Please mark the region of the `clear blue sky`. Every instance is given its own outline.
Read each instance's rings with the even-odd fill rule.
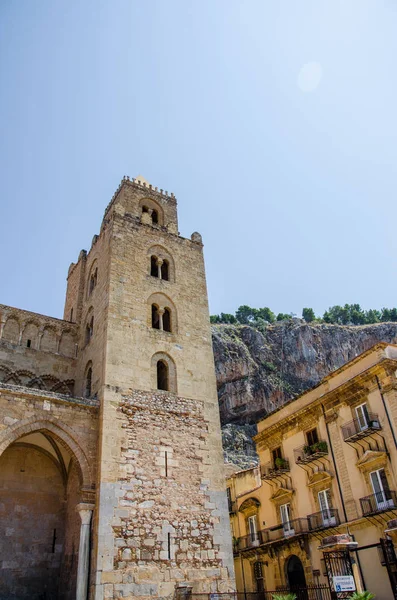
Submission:
[[[2,0],[0,4],[0,159],[1,171],[0,302],[55,316],[62,316],[67,269],[99,230],[103,212],[122,176],[143,174],[152,184],[174,192],[179,202],[180,233],[187,237],[196,230],[203,234],[211,312],[233,312],[240,305],[269,306],[275,311],[300,313],[305,305],[320,313],[333,304],[358,301],[365,308],[397,305],[397,151],[397,5],[395,0],[39,0]]]

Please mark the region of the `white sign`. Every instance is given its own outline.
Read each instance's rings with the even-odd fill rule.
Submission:
[[[353,576],[334,576],[333,579],[334,587],[336,592],[342,592],[355,591],[356,589],[354,578]]]

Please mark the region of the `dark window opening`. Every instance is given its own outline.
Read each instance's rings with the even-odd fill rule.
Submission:
[[[87,372],[86,376],[85,393],[85,397],[89,398],[90,397],[91,397],[92,376],[92,368],[90,367]]]
[[[85,342],[87,345],[90,341],[93,335],[93,328],[94,318],[92,315],[90,322],[86,325],[85,338]]]
[[[156,277],[158,277],[158,271],[157,258],[156,256],[152,256],[151,259],[151,276]]]
[[[273,465],[276,466],[278,465],[276,463],[277,459],[282,459],[282,452],[281,447],[278,447],[272,450]]]
[[[31,341],[29,338],[27,341],[27,347],[30,348],[31,346]]]
[[[157,363],[157,389],[167,391],[169,390],[168,375],[168,365],[164,362],[166,361],[159,360]]]
[[[168,453],[169,452],[165,451],[165,477],[168,477]]]
[[[255,562],[253,566],[255,582],[256,582],[256,587],[258,592],[263,592],[264,590],[264,584],[263,569],[262,562],[258,561],[256,562]]]
[[[155,210],[153,210],[152,213],[152,223],[154,224],[158,224],[158,212]]]
[[[159,313],[159,309],[157,305],[153,304],[152,307],[152,328],[159,329],[160,329],[160,322]]]
[[[148,207],[147,206],[143,206],[142,209],[142,213],[148,213],[149,211]]]
[[[169,264],[167,260],[164,260],[161,266],[161,278],[164,280],[168,281],[169,279]]]
[[[73,308],[71,308],[70,315],[70,321],[73,322]]]
[[[171,332],[171,314],[169,309],[167,308],[164,309],[163,320],[163,330],[169,332]]]
[[[171,559],[171,535],[169,531],[168,534],[168,558]]]
[[[319,439],[318,437],[318,433],[316,428],[314,428],[306,433],[307,440],[307,444],[310,446],[312,446],[317,443],[318,443]]]

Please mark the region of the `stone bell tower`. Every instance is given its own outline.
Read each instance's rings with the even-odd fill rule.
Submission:
[[[69,273],[65,318],[73,314],[80,324],[81,338],[77,381],[84,394],[97,396],[101,404],[96,508],[94,512],[91,598],[172,597],[178,585],[192,586],[194,592],[224,592],[234,590],[233,558],[224,481],[220,426],[201,235],[194,233],[189,240],[179,236],[176,197],[149,185],[143,178],[124,178],[105,212],[100,235],[95,237],[90,252],[80,257]]]

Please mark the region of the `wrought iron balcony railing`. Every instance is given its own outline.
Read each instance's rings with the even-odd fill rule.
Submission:
[[[328,453],[328,445],[326,441],[321,440],[311,445],[305,445],[295,449],[294,451],[295,461],[298,464],[306,464],[316,460],[327,455]]]
[[[362,510],[363,516],[367,516],[378,513],[384,512],[390,510],[397,509],[397,495],[395,491],[386,490],[376,493],[360,499],[361,508]]]
[[[338,526],[340,522],[338,511],[339,510],[331,508],[308,515],[309,530],[312,531],[318,530],[325,529]]]
[[[365,419],[365,421],[356,418],[341,427],[344,441],[355,441],[360,439],[380,430],[381,430],[381,425],[377,414],[372,413],[368,413],[368,418]]]
[[[285,473],[288,473],[290,470],[290,465],[288,460],[283,458],[278,458],[275,463],[268,463],[264,465],[261,465],[261,475],[262,479],[271,480],[269,479],[274,479]]]
[[[288,522],[271,527],[246,536],[240,537],[236,544],[236,550],[245,550],[257,547],[266,544],[270,544],[276,542],[309,532],[308,518],[298,518],[288,521]]]

